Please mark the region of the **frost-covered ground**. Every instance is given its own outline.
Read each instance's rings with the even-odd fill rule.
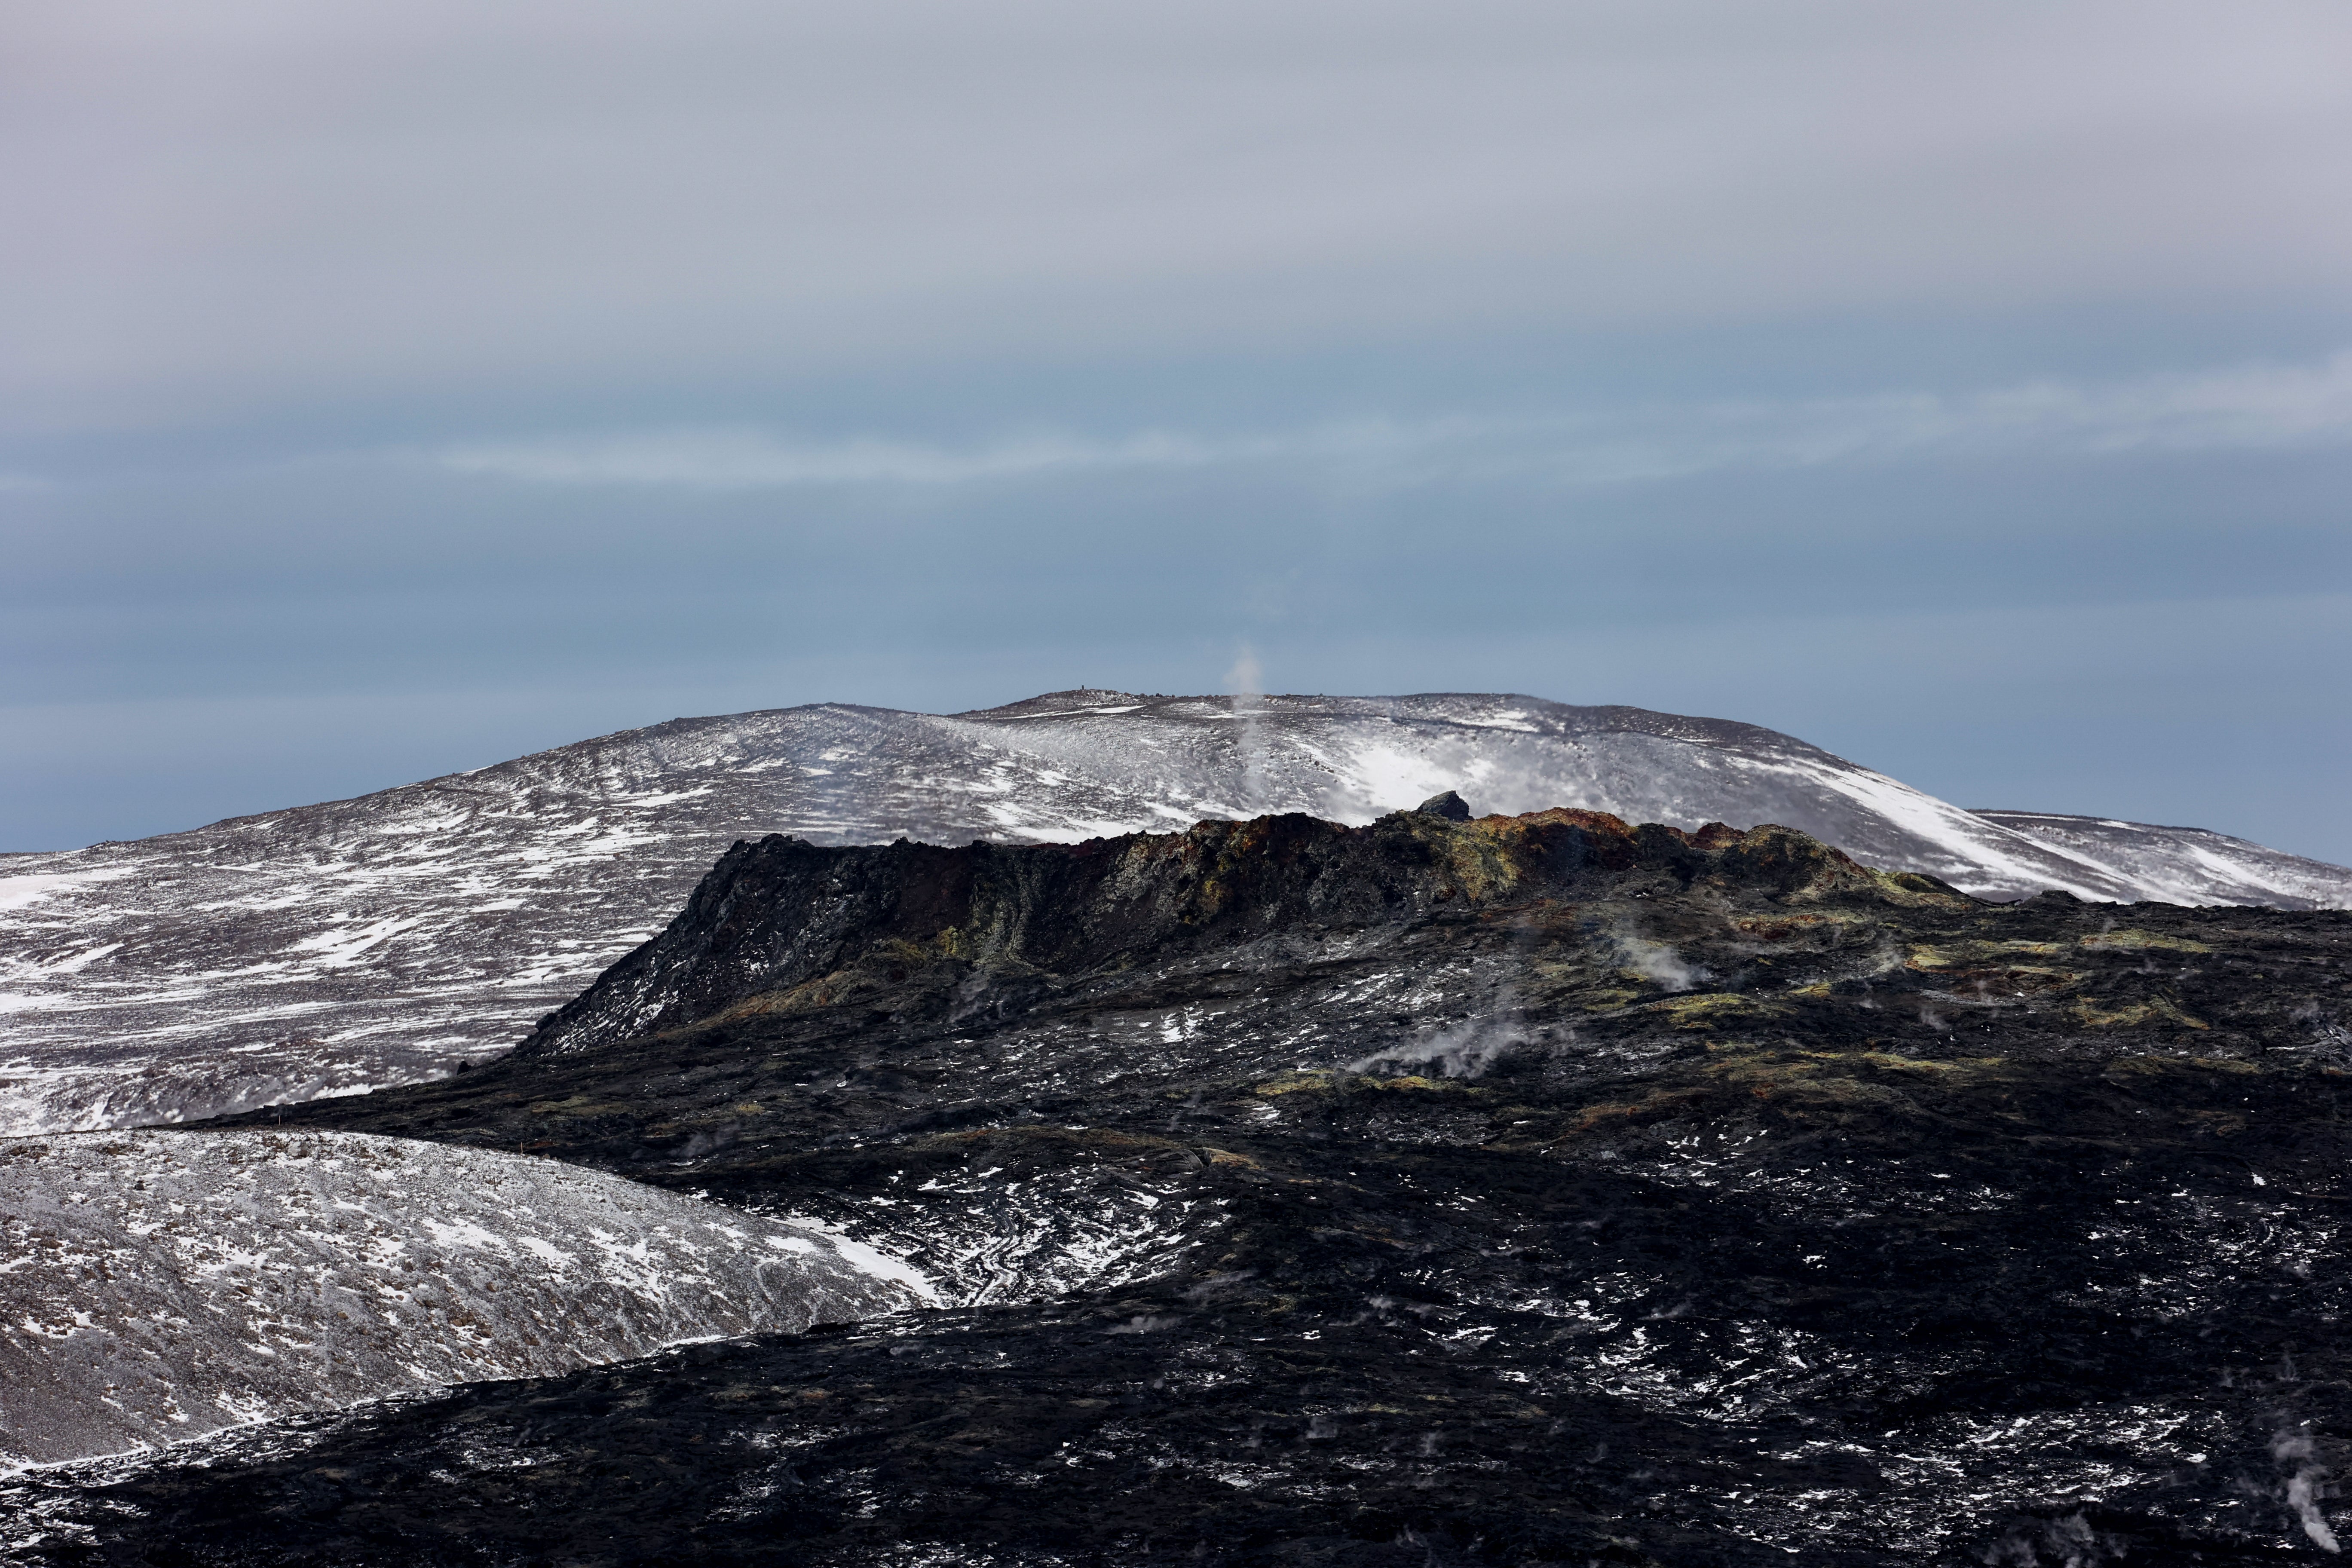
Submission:
[[[2222,903],[2298,909],[2352,907],[2352,873],[2329,864],[2283,853],[2241,839],[2200,828],[2164,826],[2060,814],[1979,809],[1973,816],[2030,836],[2135,887],[2140,899],[2192,906]]]
[[[360,798],[233,820],[187,833],[55,854],[0,857],[0,1134],[163,1123],[440,1077],[507,1050],[542,1016],[667,921],[716,857],[736,839],[787,831],[822,843],[1068,840],[1276,811],[1302,811],[1353,824],[1454,788],[1484,813],[1574,805],[1681,826],[1777,822],[1806,831],[1882,868],[1926,871],[1975,892],[2008,898],[2054,886],[2085,898],[2339,907],[2352,903],[2352,873],[2194,831],[2084,824],[2084,819],[1975,816],[1785,735],[1738,723],[1507,696],[1165,698],[1075,690],[982,712],[940,716],[834,705],[674,721]]]
[[[852,1321],[930,1300],[921,1279],[872,1248],[550,1160],[353,1133],[140,1131],[0,1142],[0,1465],[54,1461],[158,1447],[233,1426],[393,1393],[487,1378],[541,1376],[646,1354],[683,1342]]]

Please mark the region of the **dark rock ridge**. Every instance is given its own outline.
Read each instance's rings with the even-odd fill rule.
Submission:
[[[50,1472],[0,1496],[50,1535],[29,1559],[61,1563],[1515,1564],[2272,1563],[2335,1551],[2352,1420],[2346,1327],[2352,915],[2033,900],[1997,906],[1879,872],[1786,829],[1685,833],[1566,811],[1462,823],[1412,811],[1359,828],[1282,816],[1073,847],[824,849],[777,838],[735,850],[675,921],[510,1058],[440,1083],[286,1109],[285,1121],[547,1153],[764,1212],[816,1216],[925,1268],[950,1305],[835,1334],[772,1335],[257,1430],[245,1446],[126,1476]]]
[[[2097,900],[2334,907],[2352,904],[2352,873],[2215,836],[2122,844],[1991,822],[1796,739],[1749,724],[1508,695],[1171,697],[1075,689],[974,713],[928,715],[836,704],[672,721],[350,800],[235,819],[187,833],[56,854],[0,857],[0,1135],[168,1122],[435,1078],[508,1050],[537,1018],[661,928],[730,843],[783,832],[823,844],[1061,842],[1292,810],[1355,825],[1457,789],[1490,811],[1570,806],[1678,826],[1787,824],[1878,868],[1927,873],[1977,894],[2014,899],[2053,887]]]
[[[1465,914],[1497,906],[1570,899],[1640,872],[1686,893],[1694,883],[1772,889],[1808,902],[1842,896],[1969,901],[1948,886],[1919,875],[1874,872],[1804,836],[1769,826],[1746,833],[1712,823],[1694,835],[1656,824],[1633,827],[1608,815],[1564,809],[1488,820],[1464,833],[1467,809],[1453,793],[1359,829],[1297,815],[1202,823],[1179,835],[1133,835],[1066,846],[943,847],[910,843],[832,850],[781,835],[730,849],[664,934],[621,960],[580,997],[543,1021],[519,1049],[525,1056],[582,1051],[608,1041],[756,1010],[788,1009],[845,996],[875,978],[937,965],[1000,985],[1048,975],[1108,973],[1332,924],[1364,932],[1405,926],[1444,908]]]

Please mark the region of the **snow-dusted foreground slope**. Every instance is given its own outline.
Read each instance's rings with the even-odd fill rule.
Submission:
[[[1164,698],[1075,690],[971,714],[940,716],[833,705],[673,721],[357,799],[227,821],[192,832],[70,852],[0,858],[0,1133],[171,1121],[434,1077],[499,1052],[673,916],[702,873],[736,839],[787,831],[824,843],[1066,840],[1275,811],[1302,811],[1353,824],[1454,788],[1483,813],[1575,805],[1675,825],[1783,823],[1885,868],[1926,871],[1979,894],[2011,898],[2050,887],[2100,900],[2260,898],[2181,873],[2195,846],[2122,858],[1973,815],[1790,737],[1746,724],[1507,696]],[[2352,905],[2352,871],[2323,867],[2265,902]]]
[[[920,1281],[880,1254],[824,1236],[551,1161],[361,1134],[144,1131],[0,1142],[0,1463],[47,1461],[142,1448],[273,1415],[467,1380],[543,1375],[647,1354],[669,1343],[861,1319],[917,1302]]]

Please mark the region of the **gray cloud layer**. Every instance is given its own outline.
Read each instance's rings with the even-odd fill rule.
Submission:
[[[672,485],[710,489],[872,484],[955,485],[1073,472],[1290,463],[1401,468],[1418,477],[1535,471],[1571,482],[1601,483],[1674,478],[1720,468],[1769,468],[1975,454],[2210,450],[2331,447],[2352,443],[2352,351],[2311,366],[2258,365],[2084,385],[2049,380],[1985,392],[1637,407],[1572,416],[1452,416],[1415,422],[1360,422],[1233,437],[1157,429],[1106,439],[1055,431],[957,447],[870,437],[827,443],[798,442],[755,428],[676,429],[451,447],[433,458],[454,471],[566,484]]]
[[[2336,198],[2352,132],[2352,14],[2330,4],[2088,3],[1901,6],[1851,0],[1781,5],[1297,0],[1144,9],[1040,0],[980,8],[937,0],[864,6],[702,0],[656,6],[526,0],[508,5],[41,0],[11,10],[0,171],[13,195],[0,405],[33,426],[216,420],[322,395],[425,396],[467,379],[529,393],[579,376],[677,383],[962,354],[1179,352],[1470,330],[1738,319],[1823,310],[1977,310],[2210,292],[2340,296],[2352,259],[2352,208]]]
[[[2352,760],[2342,668],[2352,663],[2352,205],[2338,199],[2352,129],[2352,13],[2335,4],[1635,0],[1001,5],[231,0],[26,0],[0,16],[0,182],[10,194],[0,339],[0,847],[119,837],[388,784],[671,714],[829,699],[958,708],[1082,682],[1203,689],[1254,649],[1270,689],[1503,688],[1725,714],[1789,728],[1944,794],[1991,803],[2193,821],[2352,859],[2336,784]]]

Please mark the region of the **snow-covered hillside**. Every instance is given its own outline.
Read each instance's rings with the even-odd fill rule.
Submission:
[[[852,1321],[919,1302],[920,1282],[888,1258],[820,1233],[696,1202],[622,1179],[537,1158],[352,1133],[147,1131],[0,1142],[0,1462],[18,1464],[134,1450],[272,1415],[466,1380],[544,1375],[642,1355],[679,1342]]]
[[[2260,905],[2289,909],[2352,907],[2352,875],[2343,868],[2277,851],[2249,841],[2200,828],[2163,826],[2076,816],[2015,811],[1978,810],[1976,816],[2032,837],[2137,889],[2142,899],[2187,905],[2226,904]]]
[[[936,842],[1066,840],[1275,811],[1304,811],[1353,824],[1454,788],[1483,813],[1581,805],[1639,822],[1793,826],[1881,868],[1923,871],[1995,898],[2059,888],[2093,900],[2256,898],[2294,907],[2352,905],[2352,872],[2321,866],[2295,883],[2195,881],[2160,847],[2126,858],[1971,814],[1785,735],[1748,725],[1620,708],[1576,708],[1521,696],[1165,698],[1081,689],[952,717],[835,705],[671,721],[357,799],[232,820],[191,832],[61,853],[0,858],[0,1133],[163,1122],[435,1077],[509,1048],[534,1022],[670,920],[702,873],[736,839],[785,831],[833,845],[906,837]]]

